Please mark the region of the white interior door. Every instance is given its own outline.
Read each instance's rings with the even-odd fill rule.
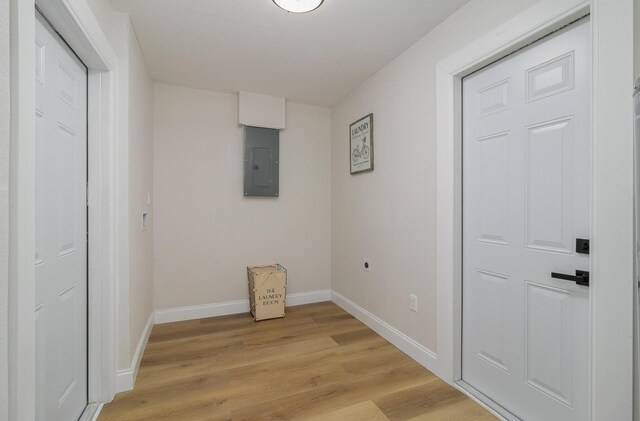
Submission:
[[[85,409],[87,402],[87,217],[86,196],[87,174],[87,69],[38,13],[37,13],[35,54],[36,72],[36,252],[35,258],[36,286],[36,416],[38,420],[77,420]]]
[[[590,239],[590,93],[591,69],[590,22],[587,18],[465,78],[463,84],[463,348],[462,379],[522,420],[588,420],[589,372],[588,358],[589,348],[589,288],[573,281],[554,278],[552,273],[576,276],[576,270],[589,271],[589,255],[576,252],[576,239]]]

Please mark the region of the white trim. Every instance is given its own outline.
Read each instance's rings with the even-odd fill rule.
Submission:
[[[88,200],[89,204],[89,374],[89,392],[90,400],[100,402],[110,402],[115,395],[115,373],[117,349],[116,304],[115,292],[117,279],[116,266],[118,259],[115,243],[114,227],[117,221],[114,217],[114,208],[117,191],[113,177],[117,160],[112,140],[115,136],[113,128],[115,111],[115,103],[113,99],[115,87],[115,72],[100,72],[89,70],[89,120],[96,124],[89,124],[89,154],[88,158],[89,178]]]
[[[9,356],[9,419],[31,421],[35,416],[35,274],[33,258],[35,250],[35,193],[35,86],[32,75],[35,68],[35,58],[33,52],[35,40],[35,16],[32,2],[20,0],[11,0],[10,6],[11,20],[10,30],[11,56],[10,92],[11,96],[10,170],[9,229]]]
[[[155,323],[160,324],[228,315],[246,313],[250,311],[248,299],[233,301],[200,305],[184,307],[155,310]],[[288,294],[286,298],[286,307],[328,301],[332,298],[330,290],[313,291],[300,293]]]
[[[74,0],[35,0],[35,3],[60,34],[89,69],[101,71],[109,71],[117,67],[117,57],[86,1]]]
[[[142,332],[132,359],[130,367],[124,370],[119,370],[117,374],[117,393],[133,390],[142,358],[154,325],[154,313],[152,312],[149,316],[148,320]]]
[[[89,403],[82,414],[81,415],[78,421],[91,421],[97,419],[97,417],[103,405],[102,403]]]
[[[91,421],[97,421],[102,410],[104,406],[104,403],[100,403]]]
[[[633,419],[633,291],[636,287],[633,276],[633,109],[631,100],[633,83],[633,0],[593,0],[592,11],[593,68],[592,115],[592,205],[591,287],[591,412],[593,420],[614,420]]]
[[[463,382],[454,382],[453,386],[458,390],[467,396],[472,400],[481,406],[501,421],[511,421],[520,420],[511,415],[510,419],[504,416],[491,406],[489,406],[485,401],[481,400],[470,391],[475,389],[468,385]],[[467,391],[467,387],[471,389]],[[491,402],[489,398],[486,399]]]
[[[290,294],[287,295],[286,302],[286,307],[322,302],[331,301],[331,290],[327,289],[325,290],[321,290],[306,292]]]
[[[35,281],[33,258],[35,246],[35,228],[33,223],[35,208],[35,130],[34,113],[35,85],[31,76],[35,70],[33,51],[35,32],[35,3],[89,68],[88,89],[88,109],[89,221],[89,337],[89,402],[110,402],[115,394],[115,368],[116,342],[114,286],[118,256],[114,247],[115,217],[115,203],[118,193],[114,180],[118,162],[114,154],[116,115],[115,95],[118,60],[87,3],[81,0],[11,0],[11,122],[10,247],[10,345],[10,388],[9,419],[34,420],[35,372],[35,356],[34,301]]]
[[[438,63],[436,70],[437,172],[437,328],[439,365],[444,379],[453,382],[461,379],[461,163],[461,78],[466,75],[542,37],[591,11],[594,55],[592,116],[593,120],[592,179],[592,242],[591,263],[594,282],[591,291],[591,409],[590,419],[631,419],[632,397],[632,259],[632,173],[633,169],[631,97],[632,87],[632,0],[609,1],[605,0],[542,0],[505,24]]]
[[[239,300],[233,301],[175,308],[155,310],[155,323],[160,324],[205,318],[236,314],[249,312],[249,300]]]
[[[134,378],[133,370],[129,369],[124,370],[120,370],[117,372],[116,393],[119,393],[133,390],[135,381]]]
[[[331,300],[336,304],[355,317],[417,362],[440,377],[442,377],[442,373],[439,372],[438,357],[434,352],[416,341],[357,304],[336,291],[332,289],[331,294]]]

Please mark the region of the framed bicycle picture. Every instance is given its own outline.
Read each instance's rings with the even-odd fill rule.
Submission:
[[[364,172],[373,171],[374,167],[373,132],[373,114],[369,114],[350,125],[350,172],[352,175]]]

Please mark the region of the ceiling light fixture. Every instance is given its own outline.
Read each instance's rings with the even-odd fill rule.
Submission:
[[[324,0],[272,0],[276,5],[288,12],[297,13],[304,13],[312,11],[316,9],[321,6]]]

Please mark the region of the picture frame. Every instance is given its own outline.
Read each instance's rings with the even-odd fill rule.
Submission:
[[[350,147],[349,152],[350,171],[351,175],[373,171],[374,167],[373,118],[373,114],[371,113],[357,120],[349,126],[349,131]]]

